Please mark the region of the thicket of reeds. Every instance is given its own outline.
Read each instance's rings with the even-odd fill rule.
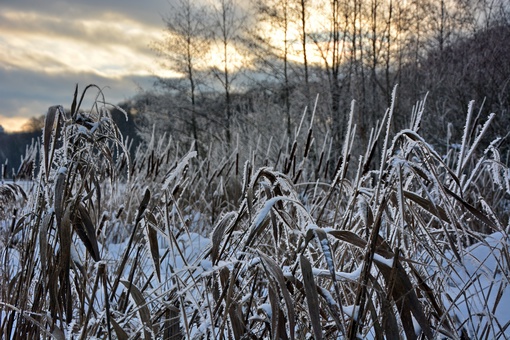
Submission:
[[[39,169],[29,184],[1,184],[0,193],[2,204],[0,231],[0,339],[54,338],[147,339],[288,339],[505,338],[510,320],[498,317],[498,308],[508,302],[509,264],[508,246],[510,174],[497,149],[499,139],[485,146],[481,140],[493,116],[476,118],[470,103],[462,141],[450,141],[446,155],[440,154],[419,135],[426,105],[417,103],[409,128],[392,135],[392,106],[372,131],[366,152],[353,155],[352,146],[357,133],[351,117],[340,159],[331,159],[328,136],[313,136],[313,113],[305,117],[290,147],[268,147],[266,153],[245,154],[237,148],[229,157],[219,158],[212,147],[208,155],[198,158],[192,148],[184,151],[167,136],[156,138],[136,151],[133,160],[128,157],[129,140],[124,142],[100,97],[88,114],[80,110],[87,88],[80,97],[76,91],[69,114],[60,105],[49,108],[38,157],[27,155],[24,168]],[[489,251],[474,257],[480,245]]]

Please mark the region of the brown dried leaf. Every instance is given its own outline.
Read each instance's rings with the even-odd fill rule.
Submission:
[[[223,240],[225,236],[225,231],[229,223],[232,219],[235,213],[230,213],[224,216],[223,216],[214,229],[211,236],[211,257],[213,264],[216,264],[219,259],[220,253],[219,255],[219,250]]]
[[[50,159],[50,142],[54,124],[55,120],[58,110],[58,106],[50,106],[46,115],[43,137],[44,159],[44,165],[46,178],[47,180],[49,175],[52,159]]]
[[[147,339],[151,339],[152,337],[153,327],[151,319],[150,311],[148,307],[147,303],[143,295],[139,289],[133,284],[126,280],[120,280],[121,284],[122,282],[130,292],[131,296],[138,307],[138,311],[143,324],[144,338]]]
[[[404,190],[403,193],[406,198],[411,200],[433,215],[442,220],[450,224],[450,221],[447,214],[443,208],[434,204],[434,203],[412,192]]]
[[[287,316],[289,324],[290,338],[293,339],[295,338],[294,332],[295,330],[295,313],[294,309],[293,300],[287,287],[285,282],[285,278],[283,272],[279,266],[268,256],[262,252],[258,251],[259,256],[261,257],[264,268],[269,276],[274,279],[275,279],[278,284],[281,293],[284,299],[287,311]]]
[[[157,237],[157,232],[154,227],[150,223],[146,223],[146,231],[145,236],[148,244],[152,259],[156,272],[159,282],[161,282],[161,278],[160,259],[158,242]],[[147,214],[147,216],[153,214]]]
[[[420,326],[426,338],[432,339],[433,338],[430,324],[424,312],[424,306],[420,303],[413,285],[405,270],[399,261],[394,268],[388,267],[388,266],[377,261],[373,261],[382,274],[386,282],[391,282],[393,283],[389,293],[392,298],[396,303],[404,330],[408,339],[415,339],[416,337],[412,316],[414,317]]]
[[[312,270],[311,264],[305,256],[301,255],[300,258],[300,264],[303,277],[303,284],[305,289],[306,297],[310,319],[315,337],[318,340],[322,339],[322,331],[320,321],[320,310],[317,290],[313,275]]]
[[[144,195],[137,212],[137,216],[135,222],[135,224],[138,224],[142,217],[147,207],[151,197],[150,189],[146,188]]]
[[[125,340],[129,339],[129,336],[115,320],[114,318],[110,318],[110,321],[116,334],[118,340]]]
[[[493,230],[497,231],[498,229],[497,225],[487,217],[484,213],[480,211],[457,195],[452,191],[445,187],[443,187],[447,193],[453,197],[463,205],[468,211],[482,222],[493,229]]]
[[[76,214],[73,225],[79,237],[82,241],[94,260],[95,262],[100,261],[100,255],[96,235],[96,231],[91,218],[88,212],[81,202],[78,206],[78,214]]]
[[[77,104],[78,88],[78,84],[76,84],[75,89],[75,91],[73,97],[73,101],[71,107],[71,115],[74,115],[77,109]]]
[[[57,226],[60,226],[61,221],[63,214],[65,195],[65,184],[66,176],[63,172],[59,172],[55,183],[54,204],[54,208],[57,221]]]
[[[49,227],[52,219],[52,214],[50,213],[44,216],[42,224],[40,229],[39,230],[39,247],[41,264],[41,268],[48,268],[47,254],[48,252],[48,238],[47,240]]]

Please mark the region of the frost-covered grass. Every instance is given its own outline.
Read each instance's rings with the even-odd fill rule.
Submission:
[[[193,150],[182,150],[167,137],[155,137],[131,159],[126,156],[127,142],[123,141],[104,106],[96,103],[90,114],[80,113],[81,101],[76,94],[70,115],[58,107],[49,108],[39,157],[25,157],[24,169],[39,169],[30,185],[1,184],[2,218],[0,222],[1,261],[0,268],[0,338],[143,338],[236,339],[437,338],[501,338],[510,337],[509,242],[509,168],[501,161],[496,144],[482,145],[481,138],[486,128],[474,126],[470,112],[460,145],[440,155],[418,134],[425,105],[417,105],[410,128],[391,135],[392,106],[373,130],[367,150],[359,156],[351,151],[356,131],[351,123],[345,140],[341,162],[330,157],[327,137],[314,137],[312,120],[306,134],[297,134],[289,150],[268,148],[266,154],[245,154],[239,149],[222,158],[212,147],[207,155],[199,158]],[[375,163],[374,154],[384,155]]]

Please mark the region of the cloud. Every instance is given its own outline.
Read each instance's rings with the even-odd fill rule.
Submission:
[[[168,8],[167,0],[143,2],[137,1],[67,1],[53,0],[47,1],[9,0],[0,4],[0,122],[6,130],[18,129],[21,123],[31,117],[43,114],[49,106],[59,104],[66,106],[71,104],[75,84],[79,83],[81,88],[93,83],[101,87],[109,86],[105,90],[106,100],[116,104],[136,94],[140,87],[146,89],[154,83],[154,75],[169,76],[175,75],[163,69],[158,62],[156,53],[151,50],[150,45],[152,41],[161,38],[164,27],[160,12]]]
[[[100,18],[106,13],[114,13],[121,17],[126,17],[149,26],[158,26],[162,23],[161,18],[169,9],[169,0],[153,0],[149,1],[129,0],[90,0],[86,1],[72,0],[48,0],[44,1],[36,0],[5,0],[1,6],[7,9],[25,12],[35,12],[35,13],[78,21],[87,19]]]
[[[68,70],[79,71],[93,71],[106,76],[119,76],[127,74],[137,74],[142,75],[159,72],[158,65],[154,63],[155,54],[149,47],[150,43],[161,36],[161,29],[146,26],[126,18],[114,16],[105,13],[102,18],[78,21],[43,15],[32,12],[23,12],[3,11],[0,16],[0,61],[5,67],[38,69],[47,72],[63,72]]]
[[[38,116],[46,113],[47,108],[53,105],[62,105],[67,108],[71,106],[75,85],[79,84],[80,93],[88,84],[95,84],[102,88],[107,102],[117,104],[127,99],[142,89],[146,89],[152,85],[154,78],[150,76],[127,76],[115,78],[107,78],[93,73],[75,72],[69,72],[61,74],[44,73],[31,70],[6,70],[0,68],[0,103],[0,123],[8,132],[17,130],[31,117]],[[88,92],[83,105],[84,110],[90,108],[98,91],[94,89]]]

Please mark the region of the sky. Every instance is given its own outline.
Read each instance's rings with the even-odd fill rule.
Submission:
[[[156,53],[150,48],[151,42],[162,38],[164,27],[163,17],[169,14],[170,6],[167,0],[0,0],[0,125],[8,132],[19,131],[29,118],[44,114],[49,106],[56,105],[70,106],[76,83],[81,90],[89,84],[95,84],[104,89],[106,101],[117,104],[152,86],[155,75],[172,76],[160,68]],[[91,104],[96,92],[92,92],[88,97]]]

